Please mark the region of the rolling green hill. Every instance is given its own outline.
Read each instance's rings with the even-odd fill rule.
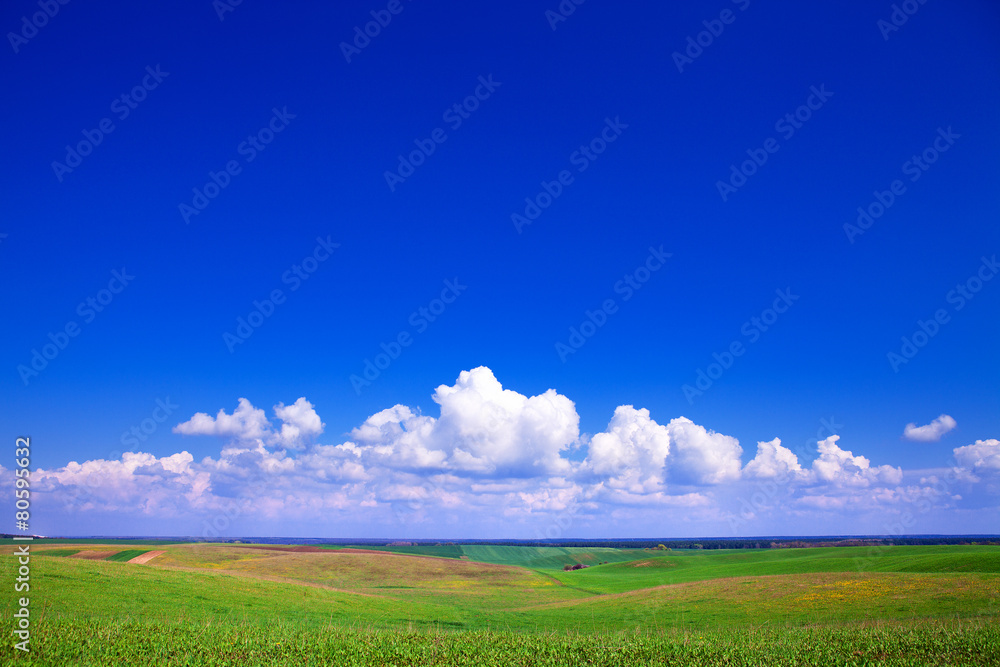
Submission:
[[[536,569],[562,570],[565,565],[581,564],[592,566],[604,561],[611,562],[622,562],[650,556],[649,553],[639,550],[625,550],[612,548],[590,547],[533,547],[476,545],[462,545],[463,554],[474,561],[507,565],[514,565]]]
[[[323,548],[338,550],[345,548],[370,550],[375,551],[383,551],[391,553],[432,556],[437,557],[459,559],[464,555],[462,547],[458,545],[425,545],[403,546],[375,546],[365,545],[344,547],[339,545],[323,545]]]
[[[418,555],[470,560],[478,562],[506,565],[513,565],[537,569],[561,570],[565,565],[584,564],[589,566],[604,562],[622,562],[647,557],[651,554],[640,549],[624,549],[600,547],[548,547],[481,545],[457,545],[382,546],[340,546],[324,545],[324,548],[339,550],[346,548],[367,550],[401,554]]]
[[[145,566],[121,562],[145,550],[120,550],[107,560],[44,557],[31,560],[34,658],[18,664],[202,664],[222,656],[237,664],[445,664],[576,665],[584,654],[596,665],[662,664],[669,655],[686,664],[995,664],[1000,651],[1000,546],[903,546],[872,551],[858,547],[765,550],[652,552],[595,548],[466,546],[436,554],[227,544],[164,544],[164,554]],[[0,575],[11,581],[18,566],[11,547],[0,547]],[[563,572],[562,563],[613,561],[573,572]],[[0,614],[9,619],[15,603],[11,595],[0,600]],[[15,658],[9,643],[0,647],[0,664]],[[46,548],[54,555],[69,555],[75,545]]]
[[[896,546],[872,550],[866,547],[837,547],[798,549],[714,551],[674,551],[633,561],[555,575],[558,579],[597,593],[617,593],[640,588],[732,577],[841,572],[978,573],[1000,573],[1000,547],[988,546]]]
[[[131,549],[119,552],[106,558],[107,561],[122,562],[126,562],[136,557],[149,552],[151,550],[139,549]]]

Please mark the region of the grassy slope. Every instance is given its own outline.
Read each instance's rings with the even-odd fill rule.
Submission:
[[[995,618],[1000,607],[999,547],[896,547],[873,553],[861,548],[716,552],[677,552],[568,573],[383,553],[295,553],[226,545],[170,545],[156,563],[179,569],[67,558],[33,558],[31,594],[36,646],[52,647],[47,663],[136,664],[152,656],[169,665],[217,653],[244,664],[268,664],[269,655],[325,655],[344,664],[572,664],[579,654],[593,655],[594,664],[652,664],[655,656],[673,654],[692,662],[722,661],[725,655],[747,660],[758,654],[760,663],[775,664],[786,655],[798,656],[801,664],[825,664],[858,656],[886,656],[898,664],[988,664],[999,653]],[[376,632],[365,642],[342,628],[356,626],[414,628],[420,635]],[[857,622],[906,622],[885,627],[883,639],[857,628]],[[434,628],[471,630],[470,634],[434,639]],[[962,619],[964,630],[942,629],[941,616]],[[0,577],[14,577],[15,559],[3,557]],[[628,638],[614,633],[638,629],[663,635]],[[0,612],[7,619],[13,611],[13,596],[3,596]],[[556,554],[522,553],[524,562],[537,563]],[[776,633],[765,646],[748,640],[748,635]],[[316,585],[355,590],[368,596],[328,590]],[[10,646],[0,646],[0,663],[11,655]],[[259,577],[281,577],[301,583],[270,581]],[[505,629],[498,634],[483,634],[487,628]],[[538,635],[536,631],[559,631],[559,635]],[[496,558],[518,555],[496,551]],[[566,631],[587,633],[574,639]]]
[[[367,597],[309,586],[275,582],[249,577],[172,570],[107,561],[93,561],[68,558],[50,559],[40,558],[31,560],[31,607],[37,617],[43,614],[50,620],[81,620],[132,619],[146,622],[169,621],[267,624],[279,619],[309,627],[330,623],[351,624],[363,619],[366,624],[395,626],[412,623],[427,626],[457,622],[457,614],[447,607],[435,608],[415,602],[402,605],[390,598]],[[5,556],[0,576],[9,581],[13,579],[17,560]],[[0,617],[11,618],[15,602],[14,595],[3,596]]]
[[[108,557],[104,560],[116,562],[126,562],[136,557],[149,552],[151,550],[141,549],[132,549],[128,550],[125,550]]]
[[[366,545],[345,547],[340,545],[323,545],[323,548],[337,550],[345,548],[388,552],[393,553],[415,555],[424,555],[445,558],[459,559],[464,554],[461,545],[430,545],[408,546],[374,546]]]
[[[521,568],[451,559],[418,557],[375,551],[360,554],[333,550],[301,553],[230,546],[190,545],[169,548],[156,561],[157,567],[170,566],[212,570],[249,576],[273,576],[373,595],[389,596],[409,602],[438,603],[473,612],[508,608],[512,604],[533,604],[577,598],[587,595],[544,574]]]
[[[547,627],[565,627],[573,625],[581,631],[608,630],[625,627],[688,628],[719,628],[770,625],[837,625],[868,621],[923,619],[994,619],[1000,610],[1000,576],[991,574],[821,573],[728,578],[674,585],[548,604],[524,610],[518,614],[522,623],[534,622]]]
[[[284,590],[293,599],[303,594],[296,582],[363,594],[335,593],[354,606],[350,617],[365,623],[404,619],[471,628],[495,625],[521,628],[628,627],[639,625],[672,625],[744,623],[757,616],[791,623],[847,619],[859,609],[846,603],[862,603],[864,614],[871,618],[932,617],[955,614],[970,617],[996,612],[1000,547],[896,547],[871,554],[864,549],[842,548],[717,552],[671,552],[662,556],[598,566],[575,572],[550,571],[449,559],[406,556],[375,551],[363,554],[333,551],[299,553],[232,545],[168,545],[153,567],[72,559],[33,559],[33,573],[59,586],[42,586],[41,595],[54,595],[62,609],[87,609],[86,591],[113,587],[141,616],[170,614],[158,605],[186,597],[216,614],[226,610],[226,594],[250,601],[232,608],[238,614],[255,606],[253,585],[267,586],[266,600]],[[530,547],[521,560],[533,564],[555,556]],[[858,556],[872,556],[868,572],[857,572]],[[385,615],[387,606],[402,605],[414,613]],[[167,591],[166,595],[147,596],[148,586]],[[491,556],[512,560],[508,547]],[[184,596],[185,587],[201,590]]]
[[[593,593],[616,593],[657,586],[730,577],[837,572],[983,573],[1000,573],[1000,546],[895,546],[874,551],[866,547],[839,547],[800,549],[707,551],[673,551],[665,555],[567,573],[553,573],[555,578]]]
[[[601,562],[621,562],[650,556],[650,554],[639,549],[626,549],[591,547],[547,547],[480,545],[431,545],[409,546],[367,546],[327,546],[323,548],[336,549],[350,548],[401,554],[422,555],[458,559],[463,558],[478,562],[526,567],[537,569],[561,570],[563,566],[577,564],[596,565]]]
[[[622,562],[647,557],[651,554],[642,550],[589,547],[531,547],[480,545],[462,545],[463,554],[474,561],[499,564],[514,565],[536,569],[562,570],[563,566],[576,564],[595,565],[603,561],[613,562]]]
[[[77,549],[55,549],[33,550],[33,554],[57,557],[66,557],[74,555],[80,552],[82,549]]]

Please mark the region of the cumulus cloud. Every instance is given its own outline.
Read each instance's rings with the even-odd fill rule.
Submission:
[[[440,405],[441,416],[436,425],[435,436],[441,446],[452,447],[452,459],[459,468],[464,460],[471,467],[509,473],[514,476],[537,472],[553,473],[568,470],[567,462],[559,455],[579,437],[579,417],[571,400],[552,389],[531,398],[503,388],[490,369],[480,367],[470,371],[463,371],[454,386],[439,385],[432,400]]]
[[[50,494],[56,497],[65,505],[76,505],[82,510],[97,509],[104,511],[138,512],[145,515],[173,516],[182,511],[197,510],[202,507],[204,495],[210,489],[211,475],[193,465],[193,455],[184,451],[173,455],[158,458],[148,453],[125,452],[119,460],[91,460],[80,463],[74,461],[59,469],[40,469],[32,473],[33,490],[40,494]]]
[[[581,488],[576,486],[565,486],[561,487],[554,485],[551,487],[538,489],[534,491],[518,492],[517,496],[523,508],[529,512],[534,511],[554,511],[561,512],[572,509],[578,502],[581,494]]]
[[[813,462],[812,471],[817,481],[839,486],[858,487],[866,487],[874,483],[897,484],[902,481],[902,470],[888,465],[872,467],[869,460],[862,456],[856,456],[850,451],[841,449],[836,443],[839,439],[839,435],[832,435],[818,443],[819,457]]]
[[[978,440],[973,444],[957,448],[953,450],[956,461],[964,468],[975,473],[1000,473],[1000,440],[989,439],[987,440]]]
[[[489,368],[480,367],[469,371],[463,371],[454,385],[439,385],[432,398],[440,407],[440,418],[422,416],[405,406],[398,405],[374,415],[351,433],[353,438],[368,449],[381,465],[394,468],[426,468],[455,471],[463,474],[518,477],[568,472],[571,464],[560,454],[579,438],[579,417],[571,400],[551,389],[540,395],[528,397],[503,387]]]
[[[208,435],[222,437],[229,437],[245,440],[262,438],[270,432],[271,427],[263,410],[254,407],[247,398],[239,398],[237,407],[232,414],[227,414],[224,409],[220,409],[216,417],[212,417],[206,413],[198,412],[189,420],[174,427],[173,432],[185,435]]]
[[[922,426],[917,426],[912,422],[906,425],[903,433],[903,437],[911,441],[932,442],[940,440],[941,437],[956,427],[957,423],[955,419],[946,414],[942,414],[929,424]]]
[[[409,407],[398,405],[370,416],[362,425],[351,432],[351,436],[356,440],[369,460],[398,469],[444,470],[447,466],[448,454],[432,445],[436,419],[415,414]]]
[[[682,416],[670,421],[667,428],[673,445],[670,460],[672,478],[681,482],[702,485],[720,484],[725,482],[734,481],[740,478],[742,449],[736,438],[711,431]]]
[[[593,436],[590,441],[586,464],[595,476],[609,478],[610,487],[626,490],[635,493],[646,493],[661,490],[666,481],[665,474],[667,458],[670,453],[671,438],[667,428],[652,420],[647,409],[635,409],[631,404],[617,407],[607,430]]]
[[[902,481],[902,469],[888,465],[872,466],[869,459],[842,448],[837,444],[841,436],[832,435],[817,443],[818,455],[809,469],[803,468],[794,452],[783,446],[778,438],[768,442],[758,442],[756,456],[747,463],[743,470],[744,477],[753,480],[775,480],[795,487],[826,486],[849,488],[859,488],[882,485],[896,485]],[[803,496],[802,502],[818,507],[840,503],[843,498],[839,496],[830,496],[826,493]]]
[[[292,405],[286,406],[282,403],[278,403],[274,408],[275,414],[283,423],[280,431],[277,435],[278,441],[289,448],[300,449],[304,447],[304,441],[321,434],[325,426],[316,412],[313,405],[304,397],[299,397]]]
[[[764,479],[795,480],[804,480],[808,478],[808,473],[803,469],[796,456],[791,450],[781,445],[780,439],[776,438],[771,441],[758,443],[756,456],[747,463],[743,470],[743,474],[749,478]]]
[[[588,444],[588,456],[582,469],[596,476],[608,478],[608,487],[631,493],[653,493],[663,491],[668,483],[703,486],[720,484],[741,478],[741,450],[737,439],[708,430],[681,416],[662,426],[651,419],[649,411],[627,405],[618,407],[606,430],[593,436]]]
[[[379,526],[386,535],[402,524],[465,525],[533,525],[541,535],[562,534],[578,521],[600,525],[642,516],[653,526],[665,521],[724,520],[724,506],[760,496],[750,509],[757,511],[822,512],[884,504],[905,504],[926,490],[901,486],[902,470],[888,465],[872,465],[869,459],[842,448],[836,435],[818,443],[818,456],[807,469],[779,438],[757,443],[755,456],[743,466],[739,441],[681,417],[659,423],[645,407],[617,406],[605,429],[589,437],[581,436],[575,403],[552,388],[532,397],[504,387],[488,367],[461,372],[453,384],[441,384],[430,396],[438,408],[432,416],[414,406],[396,405],[370,415],[340,440],[318,443],[326,428],[313,404],[303,397],[290,404],[276,403],[273,421],[243,397],[233,412],[197,413],[174,428],[176,434],[227,437],[218,454],[196,461],[187,451],[167,456],[130,451],[117,460],[92,460],[38,473],[38,494],[60,498],[65,512],[104,511],[148,517],[208,517],[215,528],[239,519],[301,520],[311,525],[337,526],[349,520]],[[954,450],[959,464],[979,474],[1000,470],[1000,443],[988,440]],[[970,471],[961,484],[978,481]]]
[[[361,459],[361,451],[354,443],[349,442],[338,445],[317,445],[296,459],[304,468],[314,473],[315,478],[327,482],[363,482],[372,479]]]
[[[206,413],[197,413],[190,419],[174,427],[172,432],[184,435],[207,435],[231,438],[238,441],[259,441],[292,449],[303,449],[308,441],[322,433],[325,426],[320,419],[313,406],[305,397],[300,397],[291,405],[278,404],[274,406],[275,415],[282,423],[280,429],[276,430],[265,414],[264,410],[253,406],[247,398],[239,398],[237,407],[232,414],[228,414],[222,408],[214,418]]]

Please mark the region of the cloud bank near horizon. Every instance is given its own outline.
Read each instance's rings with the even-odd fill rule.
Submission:
[[[197,413],[172,429],[181,436],[213,436],[225,440],[218,456],[196,460],[187,450],[159,458],[149,453],[129,452],[114,460],[91,460],[33,473],[35,492],[53,512],[69,519],[115,513],[148,523],[191,526],[187,534],[207,537],[257,534],[263,526],[307,525],[318,535],[343,527],[367,526],[382,534],[436,537],[477,527],[487,535],[553,539],[617,525],[622,534],[647,526],[645,534],[714,529],[717,535],[761,534],[759,527],[772,525],[849,526],[860,515],[875,515],[887,527],[886,517],[918,517],[933,510],[984,512],[1000,493],[1000,441],[986,439],[955,449],[950,469],[904,472],[901,467],[873,462],[843,447],[836,433],[794,452],[777,438],[759,443],[746,464],[738,439],[709,429],[681,416],[659,424],[644,407],[618,406],[603,432],[581,435],[575,403],[552,389],[532,397],[504,388],[488,367],[460,372],[455,384],[438,386],[431,397],[439,408],[438,416],[422,415],[419,409],[399,404],[371,415],[338,444],[318,443],[326,425],[306,397],[273,406],[273,420],[243,397],[233,412]],[[923,429],[951,429],[943,416]]]

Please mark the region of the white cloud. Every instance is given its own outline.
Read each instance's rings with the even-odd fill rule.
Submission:
[[[874,483],[897,484],[902,481],[902,469],[886,465],[871,467],[869,459],[862,456],[854,456],[851,451],[841,449],[836,443],[839,439],[839,435],[832,435],[818,443],[819,457],[812,463],[812,472],[818,482],[839,486],[854,487],[867,487]]]
[[[238,441],[259,441],[292,449],[303,450],[306,443],[323,432],[324,426],[313,406],[305,397],[300,397],[291,406],[280,403],[274,406],[275,415],[282,423],[280,430],[276,431],[262,409],[254,407],[247,398],[239,398],[237,408],[231,415],[220,409],[215,419],[206,413],[197,413],[190,419],[174,427],[172,432],[184,435],[207,435],[231,438]]]
[[[801,466],[795,454],[787,448],[781,445],[780,439],[776,438],[768,442],[758,442],[756,456],[743,468],[743,474],[748,477],[760,479],[805,480],[809,474]]]
[[[669,465],[671,478],[682,483],[704,485],[719,484],[739,479],[741,471],[741,458],[742,450],[736,438],[710,431],[682,416],[670,421],[667,427],[672,443]]]
[[[168,456],[129,451],[118,460],[74,462],[56,470],[39,471],[38,494],[61,499],[61,512],[111,512],[151,519],[180,516],[191,522],[179,532],[199,535],[205,519],[215,527],[242,519],[253,530],[264,520],[301,522],[321,533],[352,522],[381,535],[399,534],[397,528],[414,525],[434,526],[439,535],[450,526],[480,527],[490,535],[512,535],[512,525],[530,534],[585,534],[588,526],[608,531],[642,519],[647,532],[691,522],[717,521],[719,534],[726,533],[725,506],[739,507],[745,520],[759,516],[829,516],[830,511],[859,513],[873,507],[912,504],[923,497],[936,503],[960,501],[958,492],[939,498],[918,487],[901,487],[902,471],[842,449],[836,435],[818,443],[819,455],[808,470],[778,438],[757,444],[755,456],[743,467],[739,441],[681,417],[659,424],[644,407],[618,406],[603,432],[581,439],[575,403],[552,389],[531,397],[503,387],[488,367],[462,372],[453,384],[439,386],[431,397],[440,409],[436,416],[424,415],[418,408],[399,404],[371,415],[350,432],[347,440],[319,443],[325,427],[314,406],[303,396],[290,405],[274,405],[275,426],[244,397],[232,414],[197,413],[173,430],[182,435],[212,435],[230,438],[218,454],[195,461],[187,451]],[[1000,470],[1000,442],[988,440],[954,450],[959,464],[980,474]],[[976,484],[979,480],[970,472],[955,484]],[[12,475],[0,468],[0,485]]]
[[[736,438],[711,431],[683,417],[674,419],[664,426],[651,419],[648,410],[626,405],[618,407],[606,431],[596,434],[590,439],[587,458],[583,470],[595,476],[608,478],[608,487],[634,494],[663,492],[668,482],[686,485],[715,485],[739,479],[741,474],[741,448]]]
[[[184,451],[169,456],[158,458],[148,453],[125,452],[119,460],[92,460],[79,463],[74,461],[59,469],[40,469],[32,473],[33,488],[39,495],[55,495],[63,505],[76,505],[80,510],[99,509],[104,511],[135,512],[145,515],[173,516],[182,511],[196,510],[202,507],[205,495],[210,489],[211,478],[208,473],[197,468],[190,453]]]
[[[929,424],[917,427],[914,422],[907,424],[904,429],[903,437],[912,441],[931,442],[940,440],[941,437],[956,427],[958,422],[947,414],[942,414]]]
[[[374,415],[351,433],[353,439],[367,448],[379,464],[394,468],[431,468],[477,475],[520,477],[568,472],[571,464],[560,455],[579,437],[579,418],[572,401],[551,389],[540,395],[529,397],[503,388],[490,369],[481,367],[463,372],[453,386],[439,385],[432,398],[440,407],[440,418],[422,417],[406,406],[398,405]]]
[[[636,493],[659,491],[665,483],[665,468],[671,440],[667,427],[658,424],[651,419],[647,409],[636,409],[630,405],[617,407],[606,431],[593,436],[590,441],[586,465],[596,476],[609,478],[609,485]]]
[[[294,449],[303,449],[304,441],[321,434],[325,426],[316,412],[313,405],[304,397],[300,397],[294,404],[287,406],[280,402],[274,408],[275,414],[283,423],[277,438],[281,444]]]
[[[847,505],[849,498],[842,496],[818,495],[805,495],[797,500],[797,504],[822,510],[831,510],[842,509]]]
[[[492,471],[518,476],[538,472],[553,473],[568,470],[568,463],[559,455],[579,437],[579,417],[572,401],[551,389],[542,394],[528,398],[514,391],[504,389],[489,368],[480,367],[469,371],[463,371],[454,386],[439,385],[433,398],[440,406],[441,414],[435,429],[435,438],[441,448],[452,448],[452,460],[462,469],[461,461],[475,462],[473,470],[483,466]]]
[[[296,459],[305,469],[313,472],[316,478],[325,482],[364,482],[372,479],[361,460],[361,451],[354,443],[349,442],[339,445],[317,445]]]
[[[1000,472],[1000,440],[994,439],[978,440],[973,444],[957,448],[953,450],[956,461],[963,467],[975,473],[993,473]]]
[[[528,511],[555,511],[559,512],[571,509],[577,504],[581,491],[580,487],[573,486],[564,488],[554,487],[543,488],[530,492],[520,492],[516,495],[521,502],[522,507]]]
[[[366,458],[377,464],[399,469],[419,469],[442,470],[448,466],[447,453],[434,448],[431,443],[436,420],[416,414],[407,406],[397,405],[369,417],[362,425],[351,432],[351,436],[356,440]]]
[[[633,493],[626,489],[600,488],[595,496],[601,502],[603,507],[610,506],[621,506],[644,507],[664,509],[707,507],[712,504],[712,498],[706,494],[693,492],[680,494],[669,494],[665,492],[641,493]]]
[[[206,413],[197,413],[189,420],[174,427],[173,432],[185,435],[209,435],[223,437],[231,437],[243,440],[260,439],[270,432],[270,425],[263,410],[254,407],[247,398],[239,398],[237,408],[232,415],[226,413],[224,409],[220,409],[215,419]]]

